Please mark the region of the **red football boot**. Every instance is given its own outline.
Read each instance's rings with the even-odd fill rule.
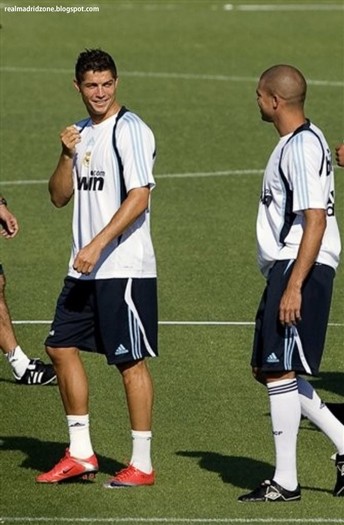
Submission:
[[[58,483],[73,478],[79,478],[85,480],[93,480],[98,470],[98,462],[96,457],[94,454],[90,457],[86,459],[80,459],[71,456],[67,447],[65,455],[51,470],[36,477],[36,482],[43,483]]]
[[[119,488],[124,487],[147,486],[155,484],[155,474],[154,470],[149,474],[147,474],[134,467],[132,464],[120,471],[112,478],[102,485],[106,488]]]

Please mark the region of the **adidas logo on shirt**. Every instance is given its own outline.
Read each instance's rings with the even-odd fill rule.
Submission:
[[[267,359],[267,363],[278,363],[279,361],[279,360],[274,352],[270,354]]]
[[[129,353],[129,350],[128,349],[123,346],[125,345],[120,344],[116,350],[115,353],[116,356],[124,354]]]

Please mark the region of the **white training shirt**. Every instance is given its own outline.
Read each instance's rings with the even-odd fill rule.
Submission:
[[[258,246],[258,264],[263,274],[267,276],[270,269],[276,260],[291,259],[296,259],[303,232],[304,210],[309,209],[327,209],[327,225],[316,261],[337,268],[341,249],[340,236],[335,215],[334,196],[334,176],[330,150],[325,138],[320,129],[308,122],[294,133],[281,137],[270,157],[264,175],[256,227]]]
[[[156,277],[156,261],[150,233],[150,213],[148,208],[119,238],[114,240],[104,249],[96,266],[90,275],[83,275],[73,270],[73,263],[79,250],[90,242],[109,222],[120,206],[124,198],[123,191],[128,192],[132,189],[148,186],[152,189],[156,185],[152,173],[155,154],[155,139],[149,127],[134,113],[127,111],[118,121],[116,128],[116,144],[123,168],[122,170],[116,155],[113,143],[113,130],[118,114],[111,117],[99,124],[93,124],[91,119],[86,119],[75,124],[81,133],[81,141],[76,147],[73,170],[74,196],[73,225],[73,243],[69,266],[68,275],[75,278],[89,280],[94,279]]]

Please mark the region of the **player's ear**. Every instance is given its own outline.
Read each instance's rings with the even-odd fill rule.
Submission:
[[[277,95],[272,95],[272,98],[273,108],[276,109],[279,103],[279,100]]]
[[[78,84],[77,80],[74,79],[73,82],[75,88],[79,93],[80,91],[79,82]]]

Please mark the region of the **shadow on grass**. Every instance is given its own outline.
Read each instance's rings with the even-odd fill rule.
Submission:
[[[20,451],[26,455],[21,465],[22,468],[31,469],[41,472],[45,472],[51,469],[65,454],[66,444],[54,442],[44,442],[34,438],[19,436],[8,436],[4,437],[0,437],[0,451]],[[97,455],[99,466],[99,471],[111,475],[123,468],[125,465],[105,456]]]
[[[199,451],[177,451],[175,455],[192,458],[198,458],[200,468],[217,473],[224,483],[228,483],[244,489],[254,489],[262,480],[271,478],[274,468],[271,464],[249,458],[234,456],[226,456],[215,452]]]
[[[316,390],[321,389],[344,397],[344,372],[320,372],[319,377],[310,379],[310,381]],[[326,402],[326,398],[322,400]]]
[[[192,458],[198,458],[200,468],[212,472],[217,472],[223,482],[244,489],[253,490],[264,480],[271,479],[274,471],[273,465],[247,457],[237,456],[226,456],[215,452],[199,451],[177,451],[175,455]],[[325,493],[332,493],[332,491],[323,488],[302,486],[302,489]]]

